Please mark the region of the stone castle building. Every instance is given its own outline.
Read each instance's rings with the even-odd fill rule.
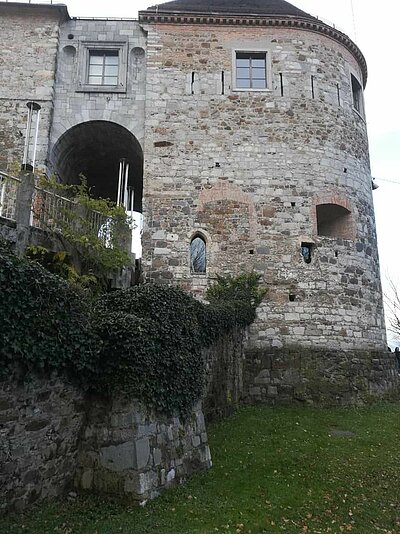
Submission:
[[[217,274],[258,271],[269,290],[250,335],[254,347],[299,345],[324,349],[384,349],[386,343],[372,195],[363,92],[367,79],[367,66],[361,51],[345,34],[282,0],[178,0],[157,5],[139,13],[138,20],[71,19],[65,6],[0,2],[2,53],[0,59],[0,170],[7,170],[16,160],[41,167],[68,183],[75,183],[82,172],[96,195],[116,199],[120,161],[129,161],[128,181],[135,194],[134,207],[144,215],[143,272],[149,281],[176,283],[200,296]],[[27,114],[32,118],[32,129],[26,134]]]

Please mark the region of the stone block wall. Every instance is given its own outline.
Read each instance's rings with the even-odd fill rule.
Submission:
[[[38,501],[50,499],[63,493],[75,474],[79,439],[85,416],[85,406],[82,393],[72,386],[56,380],[47,380],[34,379],[23,386],[13,383],[0,383],[0,511],[12,510],[18,512]]]
[[[394,353],[357,351],[348,352],[338,351],[308,350],[300,347],[277,350],[266,349],[246,350],[243,373],[244,379],[243,401],[248,403],[262,402],[272,404],[292,403],[324,405],[358,405],[373,400],[399,398],[400,388],[400,371],[396,362]]]
[[[37,152],[37,163],[43,166],[46,160],[53,106],[53,90],[55,77],[59,30],[60,23],[67,18],[66,6],[36,5],[8,3],[0,2],[0,38],[1,42],[0,79],[0,169],[6,170],[16,162],[19,166],[22,162],[28,109],[26,105],[28,101],[36,101],[41,107],[41,114]]]
[[[316,32],[279,26],[245,26],[156,22],[144,26],[148,31],[146,97],[145,171],[144,178],[145,222],[143,268],[149,280],[169,283],[173,281],[200,296],[215,275],[255,270],[262,274],[269,291],[250,334],[253,345],[259,347],[295,344],[333,349],[385,349],[386,343],[372,198],[366,123],[364,117],[354,109],[351,82],[352,74],[363,84],[362,70],[354,55],[340,43]],[[265,91],[236,90],[234,86],[235,68],[234,53],[241,50],[266,51],[268,87]],[[345,224],[330,226],[333,235],[318,235],[317,205],[333,203],[350,212]],[[190,240],[200,232],[207,244],[207,271],[205,275],[191,274],[189,258]],[[311,246],[311,262],[307,264],[301,254],[302,242]]]
[[[211,467],[211,458],[201,404],[197,405],[186,421],[179,417],[163,418],[152,415],[137,402],[126,402],[119,400],[108,405],[101,401],[91,401],[88,419],[80,445],[78,460],[79,466],[74,484],[80,489],[106,494],[125,495],[140,502],[155,498],[162,490],[181,482],[193,473]]]

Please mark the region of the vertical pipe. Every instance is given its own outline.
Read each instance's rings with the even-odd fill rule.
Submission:
[[[129,161],[128,163],[125,159],[125,172],[124,191],[124,205],[126,211],[128,208],[128,183],[129,165]]]
[[[123,164],[123,160],[120,160],[119,163],[119,170],[118,185],[117,198],[116,202],[118,207],[120,205],[121,195],[121,189],[122,181],[123,169],[122,171]]]
[[[33,155],[32,160],[32,165],[34,171],[36,158],[37,147],[38,137],[40,118],[40,107],[37,111],[36,126],[34,141]]]
[[[32,113],[32,109],[29,105],[31,103],[28,103],[28,108],[27,122],[25,138],[25,143],[23,159],[22,164],[23,168],[26,166],[28,158],[30,139],[31,131]]]

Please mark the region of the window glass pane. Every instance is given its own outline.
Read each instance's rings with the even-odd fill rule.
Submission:
[[[237,68],[236,73],[237,71],[237,77],[240,78],[250,78],[250,69],[248,68]]]
[[[264,89],[266,88],[266,84],[265,80],[257,80],[257,79],[252,81],[252,88],[259,89]]]
[[[101,85],[102,83],[102,77],[100,76],[89,76],[88,81],[89,84]]]
[[[266,69],[254,68],[252,70],[252,77],[255,79],[265,79],[266,75],[265,70]]]
[[[119,59],[118,55],[108,55],[106,52],[105,57],[105,64],[108,65],[118,65],[118,61]]]
[[[255,67],[261,67],[265,68],[265,59],[252,59],[252,66]]]
[[[105,77],[104,80],[104,85],[117,85],[118,83],[118,78],[116,77]]]
[[[237,79],[236,84],[237,87],[240,88],[250,88],[250,80],[248,79]]]
[[[114,66],[115,65],[109,66],[111,65],[106,65],[104,69],[104,75],[107,76],[118,76],[118,65]]]
[[[89,70],[89,76],[101,76],[103,72],[103,66],[101,65],[90,65]]]
[[[236,63],[237,67],[248,67],[250,64],[250,60],[249,58],[245,59],[241,59],[237,58]]]
[[[197,237],[192,240],[190,247],[190,262],[191,272],[198,273],[206,273],[206,243],[201,237]]]
[[[90,65],[99,65],[103,64],[103,54],[100,55],[96,53],[92,52],[90,52]]]

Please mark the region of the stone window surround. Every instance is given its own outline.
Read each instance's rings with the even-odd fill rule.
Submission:
[[[349,213],[349,219],[348,223],[347,236],[340,238],[351,241],[356,240],[356,228],[357,212],[355,208],[348,199],[341,194],[336,192],[331,192],[333,193],[318,194],[314,196],[311,209],[312,235],[319,238],[321,237],[325,239],[336,239],[335,237],[321,236],[318,235],[317,208],[318,205],[329,204],[334,204],[346,209]]]
[[[127,58],[128,54],[128,41],[79,41],[78,70],[77,83],[76,92],[83,92],[106,93],[126,93],[127,68],[128,62]],[[118,80],[118,85],[113,86],[88,84],[88,77],[89,56],[91,51],[103,51],[118,52],[119,63]]]
[[[237,92],[272,92],[272,76],[271,59],[271,55],[270,51],[265,47],[260,48],[258,47],[246,47],[236,46],[232,51],[232,91]],[[247,54],[256,53],[261,53],[265,54],[266,58],[266,88],[241,88],[237,87],[236,82],[236,53],[249,53]]]
[[[349,78],[351,97],[350,104],[353,111],[365,122],[365,116],[364,95],[363,86],[358,75],[350,68],[349,74]],[[358,111],[354,105],[354,101],[353,88],[352,78],[355,79],[359,86],[359,93],[360,107]]]
[[[187,263],[190,276],[196,278],[208,278],[209,271],[210,259],[211,241],[210,236],[207,231],[201,228],[196,229],[187,234],[188,242],[188,259]],[[206,262],[206,268],[205,272],[196,272],[192,271],[191,266],[191,243],[196,237],[200,237],[205,243],[206,249],[205,248]]]

